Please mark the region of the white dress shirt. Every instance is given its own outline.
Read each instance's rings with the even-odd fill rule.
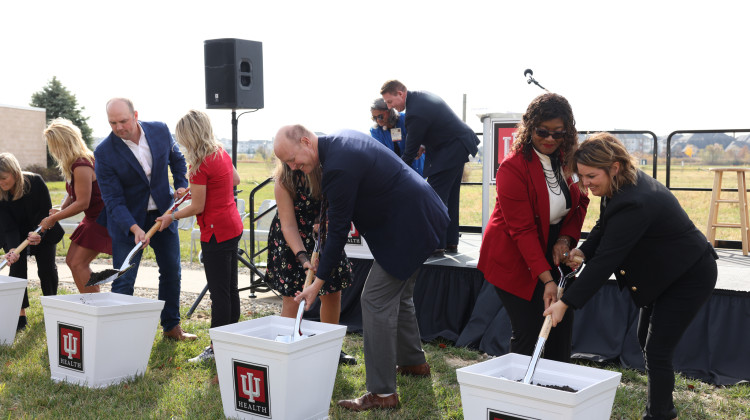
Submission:
[[[130,140],[122,139],[125,144],[131,151],[141,166],[150,184],[153,160],[149,145],[146,138],[145,133],[139,122],[140,134],[140,138],[138,144]],[[147,211],[158,210],[158,208],[152,196],[150,194]]]

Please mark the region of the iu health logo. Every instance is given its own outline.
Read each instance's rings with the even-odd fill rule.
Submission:
[[[58,323],[58,366],[77,371],[83,372],[83,328],[81,327]]]
[[[236,360],[233,360],[233,374],[235,393],[235,406],[236,410],[264,417],[271,418],[269,389],[268,370],[268,366],[253,364]]]

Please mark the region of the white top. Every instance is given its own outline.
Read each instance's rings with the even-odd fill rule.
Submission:
[[[140,136],[138,144],[130,140],[122,139],[125,144],[131,151],[141,166],[150,184],[153,161],[149,145],[145,136],[145,133],[139,122]],[[158,210],[158,208],[152,196],[150,194],[147,211]]]
[[[549,184],[547,184],[550,204],[550,223],[551,225],[559,223],[567,214],[570,210],[566,208],[566,200],[562,190],[563,186],[562,185],[558,191],[554,192],[550,189]],[[550,157],[538,151],[534,148],[532,148],[539,157],[543,167],[550,172],[552,171],[552,166]],[[560,178],[564,179],[562,176]]]

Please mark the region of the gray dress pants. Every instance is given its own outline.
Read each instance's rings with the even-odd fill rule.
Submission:
[[[383,394],[396,392],[396,365],[417,365],[427,362],[421,346],[421,340],[412,296],[419,269],[404,282],[387,273],[375,260],[365,282],[361,297],[366,378],[366,387],[369,392]]]

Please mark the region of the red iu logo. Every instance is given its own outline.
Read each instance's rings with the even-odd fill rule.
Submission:
[[[362,244],[361,235],[356,228],[352,222],[350,225],[350,230],[347,239],[347,244]]]
[[[84,336],[82,327],[75,326],[58,323],[58,363],[60,367],[83,372],[83,338]]]
[[[235,408],[240,411],[266,417],[271,418],[270,407],[270,398],[268,394],[269,387],[268,370],[268,366],[258,365],[240,361],[233,360],[233,368],[235,395]]]

